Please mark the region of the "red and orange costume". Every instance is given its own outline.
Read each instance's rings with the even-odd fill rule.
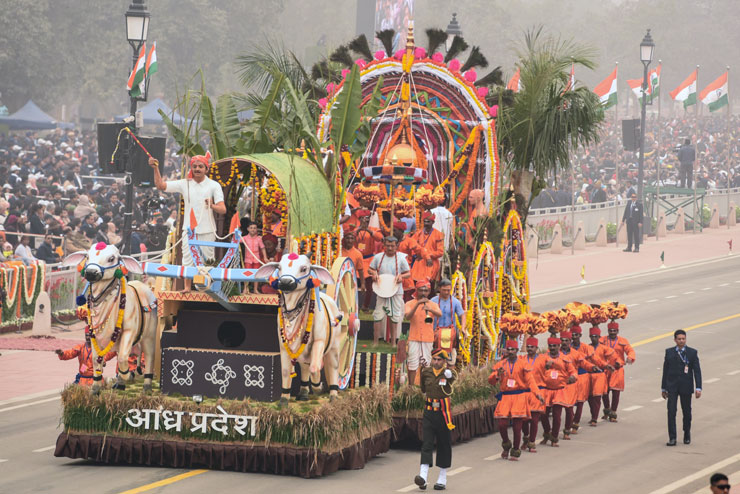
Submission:
[[[601,405],[601,397],[608,392],[608,384],[606,370],[607,365],[617,368],[618,364],[615,351],[607,346],[599,344],[595,345],[586,345],[591,347],[593,352],[590,356],[590,362],[600,368],[601,372],[595,372],[590,374],[591,382],[591,389],[589,399],[589,404],[592,417],[589,423],[592,426],[596,426],[599,412]],[[589,331],[589,336],[601,336],[601,329],[597,326],[593,326]]]
[[[570,331],[572,335],[576,333],[579,337],[579,344],[571,344],[571,349],[577,351],[580,355],[580,359],[577,363],[577,370],[578,376],[576,384],[576,400],[573,423],[571,426],[571,432],[577,431],[579,427],[581,417],[584,403],[589,400],[591,388],[591,377],[589,374],[597,367],[590,361],[593,354],[593,347],[580,342],[580,337],[582,330],[579,325],[574,325]]]
[[[62,351],[57,357],[61,360],[70,360],[77,357],[79,364],[79,370],[76,376],[75,383],[86,386],[91,386],[93,383],[93,357],[92,348],[85,343],[80,343],[70,349]],[[117,356],[116,352],[107,352],[104,358],[105,363]]]
[[[636,355],[634,350],[627,339],[617,335],[613,340],[609,336],[601,338],[600,343],[614,350],[619,367],[613,371],[607,371],[608,391],[603,396],[604,411],[611,421],[616,421],[616,411],[618,407],[620,395],[625,386],[625,372],[624,367],[628,358],[630,363],[635,361]],[[619,326],[617,322],[613,321],[608,324],[608,329],[614,329],[619,330]],[[611,401],[610,399],[609,392],[611,392]]]
[[[422,279],[427,278],[433,282],[438,279],[440,272],[440,260],[444,254],[444,237],[442,233],[433,228],[427,233],[423,228],[416,232],[412,237],[419,246],[419,251],[411,268],[411,279]],[[435,219],[435,215],[426,211],[422,216],[423,220],[429,219],[433,221]],[[431,261],[431,265],[428,265],[428,261]]]
[[[526,444],[525,446],[529,452],[536,452],[535,440],[538,433],[538,427],[541,415],[546,411],[545,405],[537,399],[536,394],[528,393],[528,399],[531,419],[524,424],[524,429]],[[519,357],[522,361],[526,363],[529,368],[532,369],[537,360],[545,357],[539,354],[535,354],[533,358],[528,355],[524,355]],[[536,337],[531,337],[526,340],[526,346],[538,346],[538,341]],[[539,389],[544,389],[544,382],[538,380],[536,373],[532,372],[532,375]]]
[[[553,357],[549,353],[538,358],[533,367],[536,379],[544,384],[543,395],[548,412],[552,409],[552,427],[548,420],[548,413],[543,414],[541,418],[544,434],[544,438],[541,444],[545,444],[550,439],[552,446],[557,446],[563,407],[568,406],[569,400],[565,387],[571,376],[577,376],[577,372],[570,358],[559,353],[557,357]],[[548,345],[560,345],[560,339],[552,337],[548,339]]]

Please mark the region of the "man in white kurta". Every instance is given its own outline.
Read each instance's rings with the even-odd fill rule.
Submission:
[[[161,191],[173,193],[180,193],[184,202],[184,211],[182,235],[182,264],[190,267],[195,265],[188,242],[188,228],[194,229],[195,239],[212,242],[216,240],[216,230],[214,213],[225,214],[226,210],[222,188],[217,182],[206,177],[210,159],[210,153],[203,156],[195,156],[191,158],[188,178],[171,181],[164,181],[160,174],[157,160],[150,158],[149,163],[153,168],[155,185]],[[201,246],[200,250],[203,256],[202,263],[209,259],[214,259],[214,248],[209,246]]]

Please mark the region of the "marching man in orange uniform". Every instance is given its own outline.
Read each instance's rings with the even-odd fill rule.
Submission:
[[[619,324],[615,321],[608,323],[608,336],[601,339],[601,344],[607,346],[615,352],[619,367],[614,371],[607,372],[608,386],[608,391],[603,397],[604,413],[604,417],[611,422],[617,422],[617,415],[616,411],[618,407],[620,394],[625,388],[624,365],[633,363],[636,357],[635,352],[626,338],[618,336],[619,330]],[[611,406],[610,403],[609,390],[611,393]]]
[[[74,382],[81,385],[88,386],[92,386],[93,370],[93,358],[91,344],[86,342],[75,345],[73,348],[66,350],[56,349],[55,352],[60,360],[70,360],[77,357],[79,364],[79,369]],[[107,352],[104,358],[105,362],[117,357],[116,352]]]
[[[545,411],[544,400],[541,402],[534,393],[527,393],[530,410],[530,419],[525,421],[523,427],[524,439],[525,443],[524,446],[527,451],[531,453],[537,453],[535,443],[538,432],[538,427],[541,416]],[[538,354],[538,341],[536,337],[529,337],[526,341],[526,355],[520,356],[520,360],[526,363],[531,370],[538,359],[543,359],[547,357]],[[537,380],[538,376],[532,371],[533,376],[539,389],[544,389],[544,383]]]
[[[502,458],[517,461],[521,454],[522,426],[524,420],[530,417],[529,406],[529,393],[533,394],[540,402],[544,403],[544,399],[540,393],[530,367],[525,360],[517,359],[518,346],[515,339],[506,340],[506,357],[495,364],[488,380],[492,385],[500,382],[500,399],[496,406],[495,417],[499,422],[499,430],[502,440]],[[508,426],[510,418],[513,423],[513,443],[508,439]]]
[[[609,370],[613,371],[620,366],[617,360],[615,351],[607,346],[600,344],[601,332],[599,326],[593,326],[589,331],[589,336],[592,343],[591,346],[593,353],[590,357],[591,362],[601,370]],[[598,416],[602,398],[608,391],[608,383],[606,374],[603,372],[596,371],[590,375],[591,381],[591,389],[589,399],[589,403],[591,414],[590,426],[596,427],[598,420]]]
[[[435,219],[435,215],[427,211],[423,213],[422,217],[423,223],[423,228],[412,236],[419,247],[419,252],[412,266],[411,274],[413,279],[429,279],[434,284],[439,277],[440,271],[440,261],[444,254],[444,235],[433,227]]]
[[[586,361],[584,355],[578,350],[571,345],[573,333],[570,331],[563,331],[560,333],[561,343],[561,354],[570,358],[578,374],[576,382],[566,385],[566,393],[568,404],[565,408],[565,423],[563,431],[563,439],[569,440],[571,434],[577,434],[577,425],[574,430],[574,409],[578,403],[582,392],[581,377],[581,372],[586,372],[593,369],[594,365]],[[586,397],[580,401],[580,408],[582,409],[583,401],[588,398],[588,394]],[[577,337],[580,338],[580,333]]]
[[[546,444],[549,440],[554,448],[558,446],[560,425],[562,418],[562,409],[569,404],[565,386],[577,382],[577,372],[570,358],[560,354],[561,339],[552,337],[547,340],[549,353],[544,358],[538,358],[533,367],[536,380],[545,384],[543,392],[547,412],[541,416],[544,434],[544,438],[539,444]],[[552,427],[548,420],[548,414],[552,410]]]
[[[573,422],[571,426],[571,434],[577,434],[582,414],[584,403],[589,400],[591,388],[591,377],[588,372],[599,372],[600,370],[597,366],[592,363],[590,359],[593,354],[593,348],[586,344],[581,343],[582,330],[579,325],[575,325],[570,328],[571,338],[571,349],[580,353],[581,357],[577,367],[578,377],[576,385],[577,386],[576,399]]]

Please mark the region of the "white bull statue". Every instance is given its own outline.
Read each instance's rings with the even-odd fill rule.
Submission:
[[[103,383],[102,376],[104,356],[109,352],[117,352],[118,379],[115,388],[125,389],[125,377],[129,372],[128,360],[133,347],[139,343],[144,359],[144,391],[150,391],[155,357],[156,327],[157,323],[156,308],[156,298],[148,286],[138,281],[126,282],[125,273],[143,274],[141,266],[133,257],[122,256],[116,247],[100,242],[86,251],[79,251],[71,254],[64,259],[62,266],[78,265],[84,261],[84,266],[81,272],[89,284],[85,294],[88,313],[88,327],[86,337],[91,339],[93,359],[93,394],[98,394]]]
[[[334,279],[326,268],[316,265],[312,265],[308,257],[294,253],[284,254],[279,263],[273,262],[263,265],[256,273],[257,278],[269,278],[272,286],[279,291],[278,334],[280,341],[282,389],[280,405],[285,406],[289,399],[294,363],[298,361],[301,372],[301,388],[297,400],[303,401],[308,399],[309,389],[309,380],[315,393],[321,390],[321,371],[323,366],[332,401],[338,394],[338,370],[340,346],[343,337],[341,321],[342,315],[333,299],[319,290],[320,284],[335,284]]]

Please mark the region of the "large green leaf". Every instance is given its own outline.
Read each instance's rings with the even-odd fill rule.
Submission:
[[[202,119],[201,128],[208,133],[211,141],[211,151],[213,160],[218,160],[229,156],[225,143],[222,141],[218,132],[214,108],[210,99],[207,95],[204,85],[201,94],[201,115]]]
[[[205,154],[205,152],[201,145],[191,139],[185,132],[175,125],[169,117],[161,109],[157,109],[164,122],[169,132],[181,148],[177,153],[186,156],[201,155]]]
[[[269,138],[269,130],[280,112],[279,103],[283,85],[286,79],[284,74],[278,73],[273,76],[272,84],[268,93],[261,102],[255,109],[254,115],[250,122],[246,145],[249,154],[260,152],[269,152],[274,151],[275,147]]]
[[[295,147],[300,144],[300,140],[304,140],[310,152],[307,153],[307,158],[323,171],[323,163],[321,159],[321,145],[315,132],[316,123],[311,115],[306,95],[298,93],[290,81],[286,80],[285,82],[288,94],[294,114],[297,118],[294,123],[293,142],[285,142],[286,147]],[[331,178],[333,174],[324,175]]]
[[[215,114],[217,129],[220,139],[224,144],[230,157],[236,154],[236,144],[240,137],[241,132],[241,128],[233,98],[230,94],[220,95],[217,101]]]
[[[331,118],[332,122],[331,137],[337,152],[344,146],[350,146],[355,138],[355,133],[360,123],[361,115],[360,107],[362,99],[359,70],[357,65],[354,65],[350,73],[345,80],[342,89],[337,96],[335,103],[331,111]]]

